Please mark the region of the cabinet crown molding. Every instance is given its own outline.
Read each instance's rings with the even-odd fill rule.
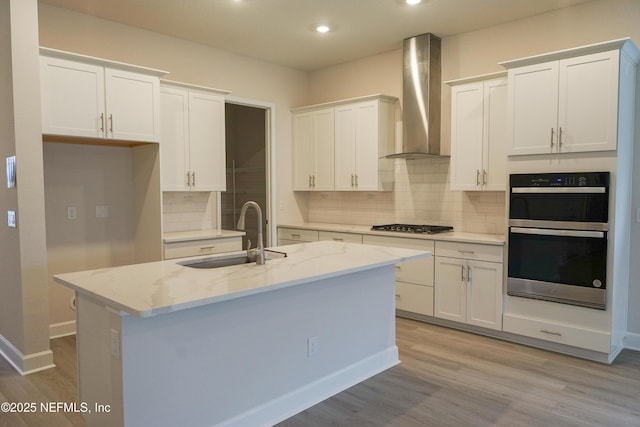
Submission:
[[[397,102],[399,99],[393,96],[381,94],[374,94],[365,96],[346,99],[310,105],[297,107],[290,110],[292,112],[301,112],[309,110],[314,110],[322,108],[329,108],[341,105],[359,102],[363,102],[373,100],[378,100],[393,103]]]
[[[160,82],[161,86],[168,86],[177,87],[185,89],[199,90],[209,92],[216,93],[224,96],[231,94],[231,91],[194,84],[176,81],[165,79],[161,79]]]
[[[40,46],[40,55],[44,56],[81,62],[129,71],[159,77],[163,76],[169,73],[168,71],[121,62],[75,53],[66,51],[49,48]]]
[[[637,64],[640,60],[640,50],[630,37],[624,38],[567,49],[501,62],[498,64],[508,69],[550,61],[565,59],[589,54],[615,50],[619,50],[628,56],[631,61]]]

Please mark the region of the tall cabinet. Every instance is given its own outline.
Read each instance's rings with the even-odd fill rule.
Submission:
[[[637,302],[630,297],[632,287],[637,281],[636,257],[632,249],[640,227],[635,216],[639,191],[638,169],[637,94],[637,67],[640,62],[640,49],[628,38],[595,44],[509,61],[501,64],[508,70],[508,123],[507,144],[509,157],[508,168],[509,173],[527,173],[601,171],[611,173],[607,238],[606,279],[606,309],[600,310],[506,295],[504,302],[503,331],[528,337],[547,348],[573,352],[577,349],[589,358],[611,362],[624,347],[628,336],[628,313],[632,313]]]
[[[162,187],[163,191],[224,191],[226,187],[225,160],[225,96],[229,92],[163,80],[161,85],[162,129],[160,150],[161,160]]]

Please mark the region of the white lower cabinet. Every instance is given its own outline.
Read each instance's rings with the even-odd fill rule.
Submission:
[[[363,244],[363,235],[361,234],[341,232],[319,231],[318,240],[323,241],[332,241],[350,243]]]
[[[496,246],[448,242],[436,242],[435,277],[434,316],[440,318],[496,330],[502,330],[502,297],[503,275],[502,247]]]
[[[320,233],[316,230],[304,229],[290,228],[278,227],[277,232],[278,241],[278,245],[288,245],[301,243],[308,242],[319,241],[318,235]]]
[[[396,264],[395,280],[396,309],[403,311],[425,315],[433,316],[433,302],[434,296],[433,287],[434,257],[428,257]],[[384,236],[363,235],[362,239],[364,244],[422,250],[434,251],[434,241],[429,240],[406,238],[400,238]]]
[[[238,251],[242,250],[242,236],[229,237],[206,239],[201,239],[177,241],[164,243],[164,259],[171,259],[191,256],[206,255]]]

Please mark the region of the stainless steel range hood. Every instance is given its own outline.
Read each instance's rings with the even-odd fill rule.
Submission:
[[[441,90],[441,42],[440,38],[430,33],[404,39],[403,46],[403,137],[402,146],[398,153],[387,156],[387,158],[396,158],[415,159],[430,156],[443,156],[440,152]]]

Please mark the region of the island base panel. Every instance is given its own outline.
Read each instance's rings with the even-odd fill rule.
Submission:
[[[102,388],[80,386],[80,401],[121,405],[122,411],[87,416],[87,425],[101,425],[110,416],[110,424],[167,426],[180,425],[204,426],[219,425],[231,426],[270,425],[283,420],[337,393],[399,363],[395,337],[394,265],[372,269],[203,306],[187,310],[144,318],[123,314],[118,320],[106,306],[92,302],[83,312],[92,329],[78,328],[79,357],[97,357],[95,348],[92,353],[83,351],[85,340],[107,352],[98,359],[105,372],[82,371],[85,383],[102,384]],[[310,354],[310,339],[316,341],[316,353]],[[120,343],[114,343],[114,330]]]

